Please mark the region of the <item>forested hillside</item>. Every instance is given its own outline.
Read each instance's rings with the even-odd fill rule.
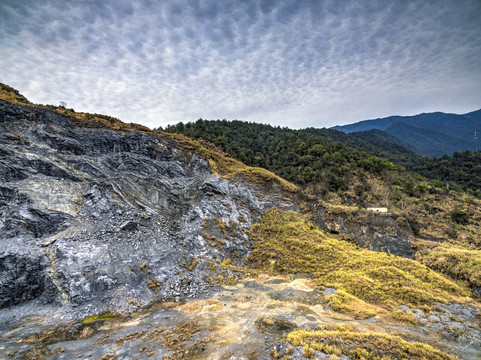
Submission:
[[[456,189],[460,186],[464,190],[481,197],[481,154],[469,151],[439,158],[433,158],[420,156],[390,134],[380,130],[372,130],[347,134],[337,130],[322,128],[309,128],[301,130],[295,130],[254,123],[221,120],[209,121],[200,119],[194,123],[180,124],[168,127],[165,131],[182,133],[187,136],[204,139],[217,145],[233,157],[249,165],[263,167],[275,172],[280,176],[301,185],[319,181],[322,176],[323,181],[327,180],[327,187],[323,187],[323,194],[327,191],[347,190],[349,182],[363,186],[364,171],[378,177],[387,170],[400,169],[389,162],[403,167],[410,172],[415,173],[434,181],[439,187],[448,185]],[[350,175],[356,175],[359,181],[349,180]],[[382,162],[378,158],[388,160]]]
[[[481,238],[479,231],[481,224],[481,209],[478,190],[465,192],[457,183],[436,179],[439,173],[445,178],[462,179],[463,171],[471,175],[480,169],[475,164],[480,155],[468,152],[438,159],[423,158],[412,154],[409,150],[389,142],[384,143],[384,149],[372,140],[379,135],[368,132],[357,137],[327,129],[296,130],[240,121],[206,121],[200,119],[194,123],[180,124],[168,127],[165,131],[182,133],[190,137],[204,139],[217,145],[231,156],[248,164],[263,167],[297,184],[329,213],[334,216],[343,216],[360,221],[366,216],[364,207],[375,206],[386,206],[399,222],[407,221],[417,239],[417,258],[423,263],[455,278],[469,282],[476,289],[481,287],[480,258]],[[378,151],[388,154],[391,146],[395,149],[390,158],[404,161],[432,176],[431,180],[409,172],[387,160],[369,155],[365,151]],[[364,151],[354,149],[338,141],[345,142]],[[468,182],[473,178],[469,175],[464,181]]]
[[[481,196],[481,152],[473,152],[469,150],[462,152],[456,152],[451,156],[445,155],[440,158],[430,157],[417,155],[408,144],[404,143],[388,133],[384,131],[376,129],[351,133],[343,133],[337,130],[324,128],[318,129],[309,128],[304,130],[313,134],[322,136],[334,141],[338,141],[357,150],[366,152],[371,155],[383,158],[403,167],[408,171],[419,174],[429,179],[455,183],[460,186],[466,191]]]
[[[213,143],[233,157],[249,165],[262,167],[272,171],[283,178],[302,186],[310,193],[325,197],[330,193],[335,192],[349,203],[366,200],[363,196],[371,187],[369,179],[377,177],[386,177],[399,179],[407,177],[402,168],[389,161],[358,151],[339,142],[334,142],[316,133],[331,130],[321,129],[293,130],[267,125],[237,121],[206,121],[200,119],[194,123],[180,124],[166,128],[166,132],[177,132],[193,138],[201,138]],[[361,146],[363,142],[354,138],[349,139]],[[334,132],[338,137],[346,137],[346,133]]]

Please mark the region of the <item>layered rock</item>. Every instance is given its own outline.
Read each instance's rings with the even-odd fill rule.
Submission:
[[[214,174],[206,159],[179,146],[173,141],[154,133],[135,131],[115,131],[104,126],[87,127],[79,121],[45,109],[11,104],[0,100],[0,300],[0,308],[34,300],[40,303],[57,304],[63,316],[78,316],[106,311],[133,311],[159,298],[192,297],[207,291],[211,277],[216,275],[212,262],[229,258],[240,264],[249,252],[249,239],[245,232],[263,211],[273,206],[296,210],[296,205],[281,192],[269,192],[265,185],[256,185],[241,179],[227,180]]]
[[[321,206],[313,205],[311,211],[313,222],[322,229],[329,232],[342,235],[341,237],[362,247],[373,251],[384,252],[395,255],[410,258],[414,257],[415,252],[411,245],[415,238],[412,230],[407,220],[394,214],[384,213],[378,213],[366,211],[334,209],[334,210]]]

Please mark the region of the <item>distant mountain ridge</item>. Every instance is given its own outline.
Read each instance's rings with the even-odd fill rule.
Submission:
[[[417,153],[421,155],[439,157],[445,154],[452,155],[455,151],[476,150],[475,130],[479,136],[481,132],[481,109],[465,114],[453,114],[440,112],[428,113],[424,113],[412,116],[392,116],[388,117],[362,121],[353,124],[338,126],[331,128],[347,133],[355,133],[363,131],[380,130],[391,135],[403,143],[408,145]]]

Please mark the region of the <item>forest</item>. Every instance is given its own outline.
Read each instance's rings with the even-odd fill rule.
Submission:
[[[290,181],[302,186],[312,183],[320,183],[322,179],[327,186],[320,190],[324,193],[331,191],[346,191],[351,184],[359,194],[368,189],[369,185],[366,181],[366,172],[376,176],[393,177],[392,171],[396,172],[394,183],[399,183],[402,169],[406,170],[414,176],[426,178],[439,188],[445,187],[469,193],[481,198],[481,153],[468,151],[438,158],[427,157],[418,155],[404,144],[389,134],[376,130],[347,134],[336,130],[311,128],[295,130],[289,128],[241,121],[213,120],[199,119],[195,122],[170,126],[163,131],[182,134],[194,138],[201,138],[213,143],[234,158],[252,166],[263,167]]]

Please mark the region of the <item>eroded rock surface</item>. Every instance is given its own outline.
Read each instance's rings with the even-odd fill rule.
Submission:
[[[12,358],[26,358],[32,354],[43,354],[43,359],[73,359],[79,357],[97,359],[104,357],[119,360],[142,359],[210,359],[214,360],[269,359],[281,359],[285,357],[300,360],[308,360],[304,347],[290,344],[285,336],[295,328],[308,329],[326,325],[352,327],[356,331],[397,335],[410,341],[422,341],[462,359],[472,360],[479,359],[481,338],[477,308],[459,304],[439,305],[439,310],[429,314],[411,310],[421,319],[427,320],[424,326],[381,322],[373,318],[361,320],[343,316],[329,310],[322,301],[323,296],[305,279],[290,281],[285,278],[267,278],[249,279],[214,289],[207,298],[185,299],[178,302],[158,302],[148,308],[125,317],[95,318],[83,322],[49,325],[42,318],[33,318],[20,323],[11,318],[0,320],[0,356],[10,354]],[[291,293],[290,289],[316,300],[310,304],[300,303],[297,296],[286,299],[274,299],[274,294]],[[448,326],[453,327],[456,321],[466,327],[463,332],[439,331],[440,327]],[[309,359],[336,359],[332,355],[314,351]],[[340,354],[339,359],[349,360],[348,356]],[[401,306],[404,311],[412,311],[405,306]]]
[[[370,212],[366,212],[354,215],[347,212],[340,211],[334,212],[327,211],[322,207],[312,206],[312,221],[323,230],[343,236],[347,240],[352,242],[362,247],[373,251],[384,252],[399,256],[410,258],[414,257],[415,252],[410,243],[415,240],[413,232],[407,220],[398,217],[390,214],[381,214]]]
[[[229,181],[214,174],[205,159],[182,148],[172,141],[156,134],[135,131],[129,132],[114,131],[105,127],[89,128],[80,126],[78,121],[47,110],[15,105],[0,101],[0,305],[4,308],[29,301],[58,306],[62,317],[76,317],[108,311],[134,311],[159,298],[195,297],[207,292],[219,271],[211,264],[217,259],[231,258],[235,262],[242,262],[250,249],[246,232],[265,210],[273,206],[295,210],[296,206],[278,191],[269,193],[268,187],[262,189],[263,198],[256,196],[260,189],[244,180]]]

